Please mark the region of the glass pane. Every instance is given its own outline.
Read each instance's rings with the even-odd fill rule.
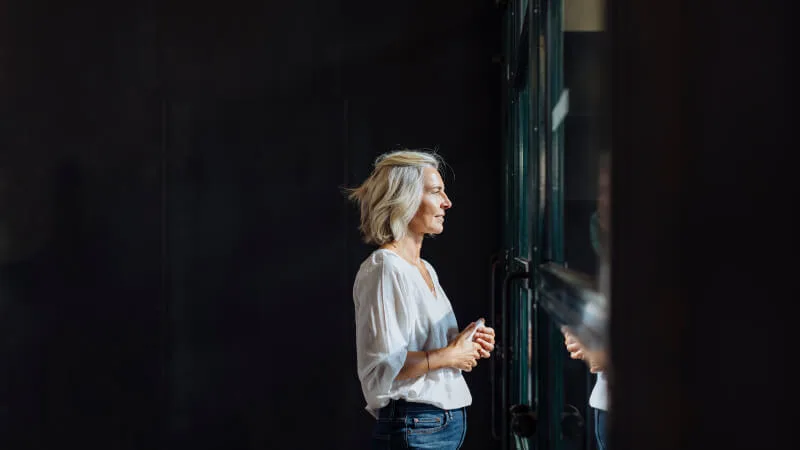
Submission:
[[[518,2],[517,13],[519,18],[519,22],[521,23],[525,20],[526,16],[526,13],[528,5],[528,0],[519,0]]]
[[[530,260],[530,237],[528,198],[530,194],[527,188],[529,181],[528,163],[530,144],[530,138],[528,130],[530,111],[530,91],[527,81],[530,77],[525,77],[526,83],[519,93],[516,108],[516,124],[518,140],[516,150],[514,164],[516,168],[515,189],[517,196],[515,208],[518,212],[517,225],[518,229],[516,247],[518,256],[526,260]],[[513,346],[516,350],[513,378],[518,404],[533,405],[533,385],[530,375],[530,369],[528,361],[528,338],[530,326],[531,297],[528,290],[519,288],[515,302],[514,314],[517,327]],[[529,449],[527,439],[516,438],[516,449]]]
[[[563,3],[560,36],[550,35],[554,44],[550,50],[559,53],[550,60],[561,67],[554,69],[550,93],[553,136],[551,151],[552,188],[554,193],[551,223],[553,234],[552,260],[574,271],[573,276],[586,278],[590,288],[597,288],[598,262],[605,246],[608,220],[608,165],[604,163],[610,149],[606,124],[609,113],[606,77],[609,62],[604,52],[606,36],[604,29],[604,0],[576,0]],[[587,421],[582,447],[577,447],[579,439],[565,438],[565,448],[596,448],[593,428],[595,411],[590,405],[603,406],[599,395],[590,398],[598,377],[588,371],[587,360],[573,359],[564,348],[562,339],[564,403],[578,409]],[[583,304],[581,320],[586,321],[587,302]]]

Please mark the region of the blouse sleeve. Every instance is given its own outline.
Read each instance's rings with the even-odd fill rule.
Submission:
[[[380,262],[359,280],[354,289],[356,308],[356,331],[358,376],[365,394],[369,397],[378,397],[389,393],[392,383],[405,363],[412,320],[405,302],[405,289],[399,272],[384,262]]]

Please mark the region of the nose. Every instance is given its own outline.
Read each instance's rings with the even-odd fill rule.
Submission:
[[[441,208],[446,210],[451,208],[452,207],[452,203],[449,198],[446,194],[442,194],[444,195],[444,200],[441,206]]]

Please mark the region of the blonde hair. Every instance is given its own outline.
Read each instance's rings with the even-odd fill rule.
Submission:
[[[438,170],[443,161],[439,155],[425,151],[404,149],[383,154],[376,159],[372,173],[359,187],[347,190],[349,193],[348,198],[360,206],[361,219],[359,229],[362,233],[364,242],[379,246],[400,239],[405,236],[410,222],[416,213],[421,202],[424,185],[424,169],[430,167]]]

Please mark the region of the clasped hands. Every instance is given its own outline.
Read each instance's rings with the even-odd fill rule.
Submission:
[[[493,328],[485,326],[479,326],[476,331],[477,321],[464,328],[449,345],[454,362],[455,367],[468,372],[477,366],[477,360],[490,357],[495,345],[495,332]],[[474,334],[470,340],[469,338],[474,330]]]
[[[606,370],[607,362],[607,356],[604,350],[589,351],[585,347],[571,331],[568,327],[562,327],[561,330],[565,338],[565,346],[572,359],[577,359],[585,361],[589,367],[591,373],[598,373]]]

